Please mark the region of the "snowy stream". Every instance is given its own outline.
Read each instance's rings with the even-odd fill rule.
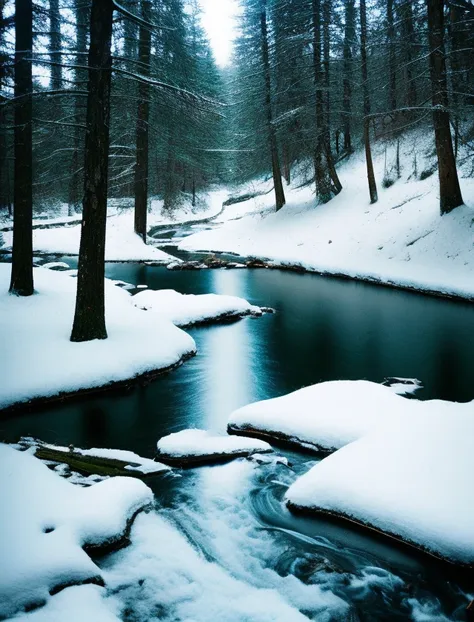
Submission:
[[[248,318],[233,324],[190,329],[198,345],[198,355],[170,374],[126,392],[109,392],[47,407],[0,421],[0,438],[11,441],[28,434],[62,445],[123,448],[152,457],[158,437],[192,426],[224,432],[229,413],[248,402],[280,395],[318,381],[365,378],[380,383],[387,375],[421,379],[425,387],[416,397],[466,401],[474,398],[474,386],[472,382],[474,318],[471,304],[444,300],[349,281],[271,270],[210,270],[177,272],[141,264],[107,263],[107,276],[155,289],[172,288],[184,293],[214,293],[238,295],[256,304],[274,307],[278,313],[258,319]],[[331,521],[292,516],[280,502],[287,487],[315,461],[315,457],[281,450],[292,466],[272,463],[260,465],[248,460],[185,471],[178,476],[160,476],[149,482],[156,495],[156,512],[138,517],[132,534],[134,545],[101,560],[111,592],[125,608],[124,620],[251,622],[313,620],[463,620],[466,594],[474,591],[465,578],[421,555]],[[69,257],[61,259],[74,267],[75,260]]]

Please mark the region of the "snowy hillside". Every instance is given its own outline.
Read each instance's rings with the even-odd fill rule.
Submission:
[[[200,232],[180,242],[179,249],[229,252],[269,259],[278,264],[298,264],[309,270],[333,274],[470,298],[474,296],[474,179],[469,176],[469,162],[461,172],[461,184],[465,205],[442,217],[439,212],[438,180],[430,135],[415,134],[406,138],[401,145],[401,178],[397,180],[394,168],[396,148],[395,143],[386,150],[378,144],[374,161],[380,199],[373,206],[369,202],[364,154],[361,150],[340,166],[339,173],[343,187],[341,194],[325,205],[315,205],[314,184],[301,187],[301,176],[289,187],[285,188],[287,205],[277,213],[273,213],[274,195],[269,193],[227,208],[224,216],[219,218],[220,225],[213,230]],[[395,183],[384,189],[382,182],[384,177]]]

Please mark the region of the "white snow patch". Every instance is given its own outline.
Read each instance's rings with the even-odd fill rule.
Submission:
[[[3,355],[8,364],[4,366],[0,394],[0,408],[5,408],[15,403],[42,397],[50,397],[59,393],[103,386],[112,382],[125,380],[146,372],[169,367],[179,362],[183,356],[195,352],[195,344],[192,338],[166,320],[141,311],[132,305],[130,295],[106,280],[106,320],[108,339],[73,344],[69,339],[74,315],[77,281],[62,273],[40,268],[34,268],[35,295],[25,298],[7,294],[12,265],[0,264],[0,300],[0,316],[8,319],[0,328]]]
[[[162,437],[158,442],[157,446],[159,454],[165,455],[177,458],[191,456],[195,457],[202,456],[211,456],[216,454],[223,455],[230,455],[242,453],[269,452],[273,451],[271,446],[267,443],[257,439],[213,434],[206,430],[194,429],[188,429]]]
[[[171,261],[178,261],[176,258],[152,246],[145,244],[141,238],[134,233],[133,220],[133,211],[129,211],[109,217],[107,221],[105,256],[106,261],[134,261],[149,260],[160,263],[167,263]],[[61,227],[50,229],[34,229],[33,234],[33,247],[36,252],[70,255],[78,255],[81,230],[82,226],[79,224],[71,227]],[[12,246],[12,232],[6,232],[4,236],[4,243],[6,250]]]
[[[252,305],[244,299],[234,296],[213,294],[185,295],[171,289],[163,290],[147,290],[136,294],[132,299],[132,303],[138,308],[152,311],[159,316],[172,322],[178,326],[185,326],[220,318],[245,315],[247,314],[258,315],[262,314],[260,307]]]
[[[323,460],[295,482],[287,491],[286,498],[293,505],[304,508],[325,510],[344,515],[423,547],[434,553],[458,562],[468,564],[474,564],[474,522],[471,517],[474,504],[474,453],[471,448],[474,435],[474,402],[463,404],[438,401],[419,402],[395,397],[394,410],[382,426]],[[396,416],[405,414],[404,401],[412,406],[410,418]]]
[[[363,436],[376,427],[387,422],[393,413],[397,414],[411,408],[411,402],[395,394],[391,388],[367,381],[330,381],[306,387],[286,395],[250,404],[231,413],[228,424],[232,428],[244,431],[249,428],[265,433],[277,432],[304,447],[329,451],[337,449]]]
[[[20,452],[0,443],[0,483],[2,511],[0,515],[0,555],[3,570],[0,576],[0,616],[9,616],[26,606],[47,601],[51,589],[63,584],[88,581],[101,577],[101,572],[81,547],[102,545],[124,534],[129,519],[139,510],[149,505],[153,499],[152,491],[140,480],[133,478],[114,477],[87,488],[76,487],[60,477],[27,452]]]
[[[44,607],[29,613],[15,617],[15,622],[66,622],[116,622],[122,622],[119,616],[119,605],[115,604],[112,598],[104,599],[105,589],[95,585],[84,585],[80,586],[74,586],[61,591],[50,599]]]

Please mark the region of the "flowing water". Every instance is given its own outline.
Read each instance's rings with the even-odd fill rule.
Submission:
[[[191,329],[199,354],[176,370],[144,386],[125,391],[112,391],[55,405],[0,421],[0,437],[11,442],[26,434],[63,445],[124,448],[152,457],[158,437],[192,426],[224,432],[228,415],[236,408],[255,400],[278,396],[319,381],[363,378],[380,383],[387,375],[421,379],[425,387],[416,395],[419,399],[474,400],[474,386],[472,382],[474,318],[472,305],[348,281],[273,270],[225,270],[175,271],[139,264],[107,264],[107,276],[152,288],[172,288],[184,293],[216,293],[242,296],[254,303],[275,308],[277,313],[228,324]],[[243,604],[254,600],[253,588],[267,588],[268,604],[261,611],[279,611],[268,620],[428,620],[463,619],[467,596],[474,588],[445,567],[425,557],[333,522],[292,516],[281,502],[287,486],[316,462],[314,456],[280,450],[291,462],[291,468],[278,464],[258,465],[248,460],[185,471],[178,477],[159,477],[149,483],[156,493],[157,513],[137,520],[138,545],[102,561],[126,606],[126,620],[214,620],[234,622],[267,620],[258,610],[262,597],[246,612]],[[162,543],[153,549],[153,534],[164,534],[170,523],[177,527],[182,539],[168,550]],[[131,567],[150,577],[143,564],[154,556],[155,582],[131,579]],[[179,592],[183,582],[201,585],[207,600]],[[201,565],[194,576],[185,559],[197,551]],[[160,569],[177,579],[172,587],[158,580]],[[182,553],[180,571],[172,565]],[[351,608],[340,609],[344,600]],[[231,588],[229,577],[239,585]]]

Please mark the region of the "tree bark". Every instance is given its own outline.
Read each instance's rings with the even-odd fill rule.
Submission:
[[[74,101],[74,122],[76,126],[74,129],[74,144],[71,165],[71,172],[69,186],[69,215],[71,216],[80,211],[81,207],[81,187],[82,175],[80,169],[80,153],[83,147],[84,133],[80,125],[84,123],[84,119],[83,98],[77,96]],[[76,65],[83,65],[87,48],[87,36],[88,6],[81,0],[75,0],[76,42],[77,55],[76,58]],[[76,68],[75,73],[76,88],[80,88],[80,81],[84,71]]]
[[[356,35],[355,28],[355,0],[346,0],[345,9],[345,27],[344,34],[343,57],[344,61],[343,66],[343,116],[344,138],[344,150],[348,153],[352,153],[351,128],[352,102],[352,84],[353,56],[352,51]]]
[[[9,183],[9,162],[7,156],[7,151],[9,147],[9,141],[7,136],[6,123],[6,116],[5,105],[0,108],[0,210],[8,209],[8,213],[11,214],[10,184]],[[4,88],[6,77],[6,66],[8,62],[5,45],[6,23],[4,12],[5,6],[5,0],[0,0],[0,89]]]
[[[427,0],[428,22],[433,111],[433,117],[438,165],[440,192],[440,210],[442,215],[463,204],[452,143],[449,118],[445,52],[444,39],[444,0]]]
[[[323,203],[328,202],[331,198],[331,187],[327,169],[323,164],[323,154],[325,150],[324,139],[324,112],[323,87],[323,74],[321,64],[321,0],[312,0],[313,36],[313,61],[315,92],[315,109],[316,117],[315,121],[316,135],[316,141],[314,157],[315,180],[317,197]]]
[[[397,110],[396,71],[395,34],[394,19],[393,6],[394,0],[387,0],[387,35],[389,51],[389,63],[390,85],[390,111]]]
[[[378,197],[370,144],[370,98],[368,78],[367,55],[367,27],[366,0],[360,0],[361,41],[361,56],[364,109],[364,138],[366,158],[368,183],[369,189],[370,201],[372,204],[378,201]]]
[[[330,35],[329,26],[331,18],[331,0],[324,0],[323,5],[323,64],[324,104],[323,129],[324,150],[325,152],[327,167],[332,186],[331,190],[333,195],[337,195],[342,189],[342,185],[337,174],[332,154],[330,134]]]
[[[107,189],[109,142],[111,68],[112,64],[111,51],[113,0],[93,0],[91,10],[89,59],[89,77],[86,124],[87,128],[85,146],[83,216],[78,269],[76,306],[71,341],[85,341],[107,338],[105,321],[104,278],[105,242],[107,210]]]
[[[269,139],[269,144],[271,153],[272,171],[274,186],[276,208],[277,212],[286,203],[282,180],[278,151],[276,132],[273,121],[271,90],[271,81],[267,21],[267,11],[266,0],[261,0],[260,28],[261,32],[261,40],[262,58],[265,81],[265,103],[267,123],[267,128]]]
[[[137,115],[136,136],[135,195],[135,218],[134,223],[135,231],[143,240],[146,245],[147,238],[147,215],[148,193],[148,139],[149,107],[150,87],[144,83],[140,83],[138,88],[139,96]],[[151,33],[149,28],[141,24],[139,34],[139,60],[141,64],[140,70],[143,75],[148,76],[150,67],[151,41]],[[149,0],[142,0],[142,16],[144,20],[150,22],[151,5]]]
[[[403,42],[403,48],[405,52],[405,64],[407,87],[407,94],[406,103],[408,107],[412,107],[416,106],[417,100],[417,92],[416,83],[413,74],[413,63],[414,57],[413,52],[413,48],[415,33],[414,26],[412,0],[403,0],[400,6],[401,27]]]
[[[60,90],[62,87],[62,71],[61,38],[60,25],[59,0],[49,0],[50,37],[49,50],[51,56],[52,65],[51,68],[51,77],[50,84],[52,90]]]
[[[14,134],[14,212],[12,266],[10,292],[22,296],[28,296],[34,294],[33,277],[32,212],[32,69],[31,61],[32,49],[32,0],[16,0],[15,9],[15,87],[14,92],[15,98],[22,98],[15,103],[14,121],[15,125]]]

